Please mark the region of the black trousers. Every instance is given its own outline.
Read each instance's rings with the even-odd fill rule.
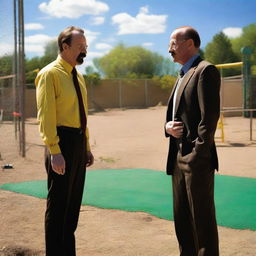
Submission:
[[[178,160],[172,177],[174,212],[174,220],[176,235],[179,243],[180,253],[181,256],[219,256],[218,238],[218,234],[215,214],[214,195],[214,171],[210,169],[210,164],[204,163],[201,167],[198,164],[198,168],[188,171],[188,169],[184,170],[179,167],[179,153],[178,156]]]
[[[63,127],[58,127],[57,130],[60,140],[59,144],[66,163],[65,174],[63,175],[59,175],[52,170],[49,153],[46,154],[46,159],[45,163],[48,176],[48,191],[47,204],[45,216],[45,230],[46,252],[46,256],[76,256],[75,241],[75,231],[77,227],[84,185],[86,168],[86,145],[85,136],[79,129]]]

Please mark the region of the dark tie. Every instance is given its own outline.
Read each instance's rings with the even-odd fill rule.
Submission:
[[[72,72],[74,85],[75,87],[78,99],[79,107],[80,119],[82,131],[85,132],[87,120],[86,121],[86,116],[84,106],[81,92],[79,84],[77,77],[77,72],[75,68],[73,68]]]
[[[181,69],[179,72],[180,77],[182,78],[184,75],[184,71]]]

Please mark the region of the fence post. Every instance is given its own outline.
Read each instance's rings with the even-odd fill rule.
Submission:
[[[122,105],[122,82],[120,78],[119,81],[119,107],[121,110],[123,106]]]
[[[254,140],[252,138],[253,121],[253,112],[251,109],[250,114],[250,141]]]
[[[251,75],[250,58],[252,53],[252,49],[251,48],[246,46],[241,49],[242,56],[243,60],[243,90],[244,104],[243,108],[246,109],[252,108],[252,92],[251,79]],[[249,117],[250,115],[251,114],[247,111],[245,111],[244,114],[245,117]]]
[[[25,157],[26,152],[25,139],[25,87],[25,79],[24,60],[24,56],[25,58],[24,51],[24,13],[23,0],[18,0],[18,66],[18,76],[20,92],[20,106],[21,122],[20,143],[20,152],[22,157]]]
[[[146,78],[144,81],[145,98],[145,107],[148,107],[149,106],[148,97],[148,81]]]

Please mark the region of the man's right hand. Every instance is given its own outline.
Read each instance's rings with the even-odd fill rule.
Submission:
[[[60,175],[64,175],[65,173],[65,160],[62,154],[60,153],[58,154],[52,154],[51,157],[51,163],[53,171]]]
[[[165,126],[166,132],[170,135],[171,135],[176,138],[181,138],[183,134],[183,123],[179,121],[170,121],[168,122],[167,122]]]

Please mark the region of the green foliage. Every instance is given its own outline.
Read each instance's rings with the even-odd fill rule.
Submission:
[[[251,48],[252,48],[254,54],[252,54],[251,59],[251,61],[252,65],[256,65],[256,23],[253,23],[243,28],[243,32],[241,36],[233,39],[231,40],[232,44],[232,47],[234,51],[240,58],[240,59],[242,58],[241,49],[242,48],[246,46],[248,46]]]
[[[36,77],[38,71],[56,59],[58,54],[58,48],[57,41],[55,40],[51,41],[45,46],[44,56],[40,57],[35,57],[29,60],[26,59],[25,62],[25,74],[26,84],[34,84],[34,81]]]
[[[50,57],[54,59],[56,59],[58,54],[58,45],[57,40],[53,40],[49,42],[48,42],[45,47],[44,55]]]
[[[230,40],[222,31],[214,36],[212,42],[208,43],[205,49],[205,59],[214,64],[219,64],[230,63],[239,61],[239,59],[234,52],[232,48],[232,45]],[[225,76],[235,75],[241,73],[240,70],[238,73],[236,70],[232,69],[226,69],[222,71],[222,75]]]
[[[253,65],[251,68],[251,72],[253,76],[256,76],[256,65]]]
[[[177,78],[178,77],[176,77],[169,75],[164,75],[162,76],[154,76],[153,79],[154,81],[158,82],[161,88],[167,90],[171,90],[173,87]]]
[[[7,56],[0,57],[0,76],[4,76],[13,74],[12,68],[13,56],[9,55],[5,55]],[[0,80],[0,87],[7,87],[11,84],[10,83],[9,79],[2,79],[4,80]]]
[[[177,74],[175,63],[169,58],[164,58],[162,64],[158,67],[160,67],[160,69],[157,73],[162,76],[165,75],[171,75],[176,76],[176,72]]]
[[[200,47],[199,52],[199,54],[202,59],[205,59],[204,52]]]
[[[0,72],[0,76],[8,75],[12,74],[12,66],[13,56],[9,55],[5,56],[4,56],[0,58],[0,68],[1,66]]]
[[[234,62],[239,60],[233,51],[231,43],[228,37],[222,32],[220,32],[214,36],[212,42],[208,43],[205,49],[205,59],[209,61],[214,64],[221,64]]]
[[[94,65],[108,78],[151,78],[155,75],[159,74],[162,67],[163,57],[156,53],[150,51],[142,47],[138,46],[130,47],[126,47],[122,44],[119,44],[106,55],[100,58],[94,60]]]
[[[101,81],[100,74],[95,72],[95,73],[84,75],[84,78],[87,86],[92,85],[92,86],[96,86],[100,84]]]
[[[96,86],[100,84],[101,80],[100,74],[97,72],[95,70],[92,66],[87,66],[85,70],[86,71],[86,75],[84,75],[84,78],[87,86]]]

